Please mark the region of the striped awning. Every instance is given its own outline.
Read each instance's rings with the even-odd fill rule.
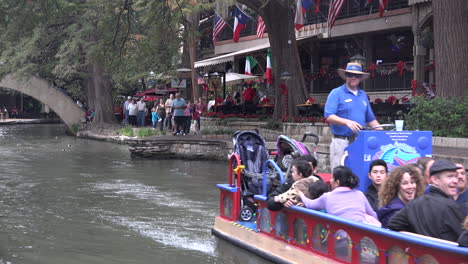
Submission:
[[[220,64],[232,61],[234,61],[235,57],[244,55],[258,51],[266,49],[270,47],[270,43],[267,43],[260,45],[250,48],[238,51],[207,59],[200,61],[195,62],[194,65],[195,68],[199,68],[201,67]]]

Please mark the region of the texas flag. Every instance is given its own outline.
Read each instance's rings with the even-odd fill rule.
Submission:
[[[295,19],[295,26],[296,30],[297,30],[301,29],[304,25],[304,15],[307,11],[313,4],[312,0],[297,0],[296,10]]]
[[[242,29],[246,28],[248,22],[251,17],[245,14],[242,10],[237,7],[236,6],[234,25],[233,40],[234,42],[238,42],[240,37],[240,33]]]

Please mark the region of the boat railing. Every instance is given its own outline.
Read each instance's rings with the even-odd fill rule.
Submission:
[[[240,157],[236,154],[232,154],[229,159],[229,171],[228,184],[217,184],[217,186],[220,190],[220,216],[233,221],[238,221],[240,212],[241,200],[241,183],[242,167]],[[235,162],[237,167],[233,168]]]
[[[346,263],[395,263],[463,263],[468,258],[468,249],[457,247],[451,244],[392,231],[382,228],[337,217],[326,213],[297,206],[276,211],[270,211],[267,207],[266,201],[267,197],[263,195],[255,195],[255,199],[258,205],[257,218],[257,231],[327,258]]]
[[[266,169],[269,164],[279,172],[280,181],[285,182],[285,176],[273,160],[268,160],[264,165],[263,194],[253,196],[257,205],[256,220],[256,231],[267,236],[277,239],[324,257],[341,263],[415,263],[419,264],[426,263],[436,264],[449,263],[465,263],[468,258],[468,249],[455,246],[451,244],[419,236],[415,236],[341,218],[326,213],[297,206],[276,211],[269,211],[266,202],[267,197],[266,188],[267,176]],[[241,199],[241,165],[239,156],[234,154],[230,157],[229,174],[229,184],[216,184],[220,191],[220,217],[232,221],[239,221]],[[236,161],[237,167],[233,168]]]

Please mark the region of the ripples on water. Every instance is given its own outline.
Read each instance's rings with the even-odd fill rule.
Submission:
[[[237,248],[218,242],[210,233],[218,207],[218,191],[214,184],[226,181],[227,162],[131,159],[126,146],[78,139],[64,135],[64,127],[60,125],[24,125],[20,126],[0,126],[0,161],[1,165],[0,182],[0,263],[191,263],[263,263]],[[246,260],[240,260],[239,256],[245,256]]]

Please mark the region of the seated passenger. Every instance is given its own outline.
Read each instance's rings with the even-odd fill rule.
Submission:
[[[467,184],[468,184],[466,175],[466,171],[463,165],[459,163],[455,165],[461,168],[457,171],[458,176],[458,180],[457,189],[458,189],[457,193],[454,198],[456,201],[462,208],[465,215],[468,215],[468,193],[467,188],[468,190]]]
[[[312,172],[310,165],[306,161],[300,160],[295,160],[292,165],[291,172],[292,176],[287,178],[285,183],[279,186],[271,193],[269,195],[267,199],[267,205],[270,210],[274,211],[281,210],[285,206],[289,207],[295,204],[295,201],[288,199],[281,202],[280,198],[280,194],[282,194],[288,191],[296,181],[307,178]]]
[[[434,159],[433,159],[429,157],[421,157],[423,158],[419,158],[416,162],[422,171],[424,179],[425,179],[426,183],[426,184],[430,184],[430,169],[434,162]]]
[[[300,190],[305,196],[310,199],[315,199],[319,197],[324,193],[329,192],[329,186],[325,182],[321,181],[316,178],[312,178],[313,176],[296,181],[289,190],[282,194],[278,195],[280,202],[284,204],[289,200],[294,202],[284,206],[289,207],[293,205],[291,204],[295,204],[299,206],[304,206],[298,194]]]
[[[417,197],[423,195],[425,187],[424,179],[419,169],[414,167],[414,165],[403,166],[394,168],[387,177],[380,188],[379,193],[380,207],[377,212],[378,220],[382,223],[382,227],[386,228],[388,222],[391,217],[402,208],[404,208],[407,203]]]
[[[316,178],[320,180],[320,181],[324,181],[323,180],[319,175],[316,175],[317,171],[317,161],[315,157],[311,155],[306,155],[296,158],[299,160],[304,160],[308,162],[312,169],[312,174],[308,177]]]
[[[385,179],[387,175],[388,171],[387,164],[384,160],[378,159],[370,162],[368,176],[371,181],[371,183],[368,187],[366,192],[364,193],[374,211],[377,211],[379,204],[378,192],[382,183]]]
[[[399,231],[406,231],[456,242],[462,231],[461,229],[464,216],[461,207],[452,199],[457,191],[457,171],[459,168],[452,162],[445,160],[436,160],[432,165],[430,169],[430,175],[431,185],[429,188],[429,193],[423,195],[411,201],[402,209],[393,216],[388,223],[387,227],[392,230]]]
[[[377,215],[362,192],[353,188],[358,187],[359,179],[349,168],[343,166],[339,166],[333,169],[333,176],[331,180],[332,191],[324,194],[318,198],[313,200],[309,199],[302,193],[300,193],[300,197],[307,208],[318,210],[326,210],[327,213],[347,219],[353,220],[359,222],[364,222],[379,225],[376,219]]]

